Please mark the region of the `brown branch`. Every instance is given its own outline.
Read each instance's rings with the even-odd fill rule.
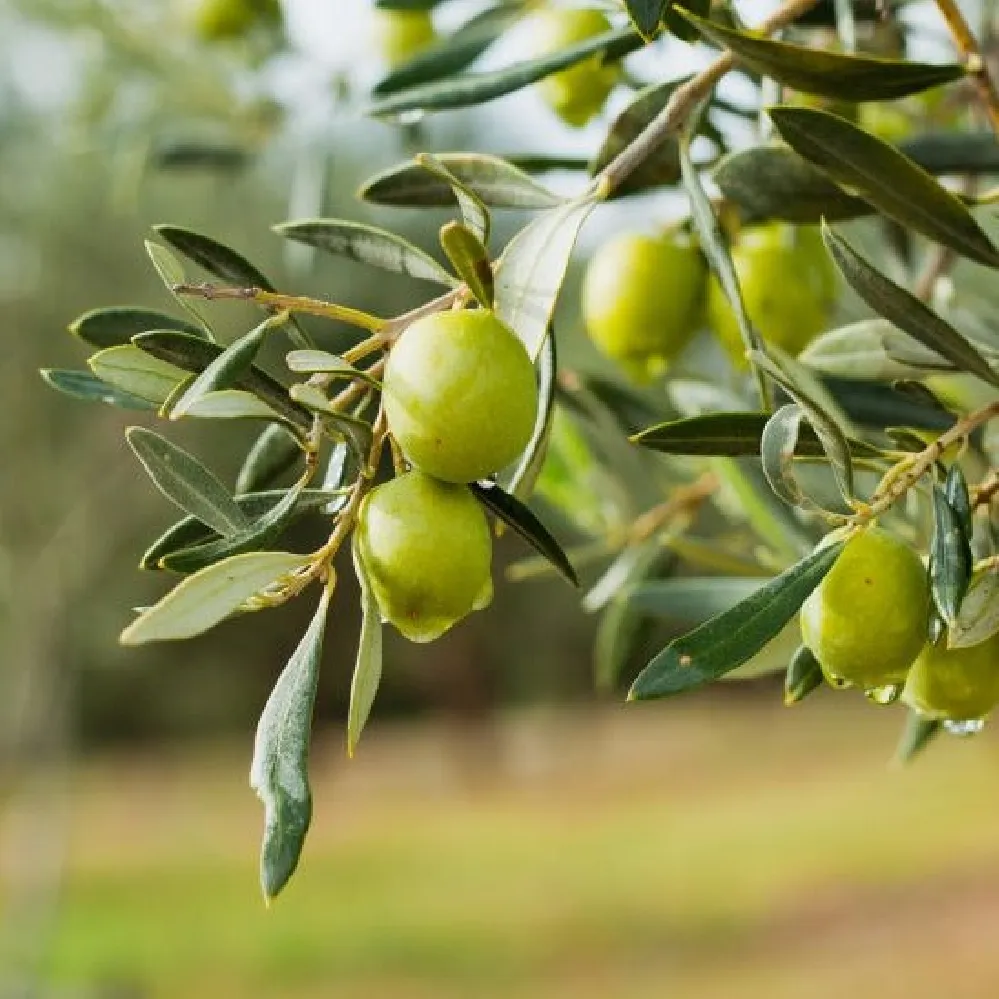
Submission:
[[[955,45],[975,86],[982,104],[994,130],[999,135],[999,95],[978,42],[956,0],[936,0],[937,6],[952,36]]]

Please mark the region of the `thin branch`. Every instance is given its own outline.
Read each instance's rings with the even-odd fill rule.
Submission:
[[[956,0],[936,0],[937,6],[951,34],[954,43],[972,79],[980,99],[994,131],[999,135],[999,95],[978,42]]]

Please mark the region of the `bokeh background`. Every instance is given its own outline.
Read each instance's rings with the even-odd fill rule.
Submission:
[[[660,707],[633,708],[594,698],[590,673],[594,625],[570,590],[549,579],[499,585],[495,604],[429,648],[390,639],[385,682],[357,760],[345,760],[342,728],[358,618],[348,573],[329,627],[313,761],[317,813],[299,876],[270,912],[261,903],[255,874],[261,814],[246,779],[255,720],[311,609],[295,606],[219,628],[196,643],[122,651],[115,640],[132,607],[160,593],[161,583],[136,569],[137,554],[173,517],[123,446],[124,415],[59,398],[40,383],[39,366],[79,366],[85,352],[64,330],[86,308],[121,303],[170,306],[141,249],[153,222],[189,225],[239,248],[284,286],[391,315],[419,301],[420,287],[352,265],[288,250],[268,227],[287,218],[324,214],[388,223],[429,246],[442,215],[374,211],[353,199],[361,179],[424,148],[585,153],[601,130],[570,134],[554,125],[530,91],[470,114],[394,126],[362,118],[363,87],[380,69],[370,51],[366,0],[304,0],[286,5],[291,45],[281,53],[209,50],[191,43],[159,0],[0,0],[0,920],[0,996],[231,999],[526,997],[990,997],[999,994],[999,955],[992,943],[999,916],[999,746],[990,731],[973,740],[946,740],[906,772],[888,766],[903,712],[821,692],[796,711],[782,709],[777,680],[731,685]],[[238,431],[180,427],[176,436],[229,477],[239,465]],[[669,197],[610,208],[585,231],[582,256],[610,230],[672,213]],[[558,326],[568,364],[594,364],[575,323],[576,267]],[[675,73],[703,56],[679,45],[654,71]],[[235,334],[248,316],[230,305],[216,312]],[[514,540],[503,540],[501,563],[524,556]],[[514,36],[489,57],[501,62],[519,43]],[[299,529],[303,545],[323,529],[312,522]],[[347,333],[329,327],[320,333],[334,347]]]

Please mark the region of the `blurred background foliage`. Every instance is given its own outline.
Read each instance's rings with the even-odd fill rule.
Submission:
[[[571,591],[548,578],[498,586],[495,604],[428,649],[392,637],[373,732],[358,761],[347,767],[340,739],[357,625],[348,572],[328,630],[315,756],[317,818],[300,879],[274,913],[264,914],[254,888],[259,815],[244,780],[252,728],[277,673],[303,630],[310,607],[297,606],[220,628],[194,643],[121,650],[115,639],[131,608],[161,589],[135,567],[139,551],[173,518],[123,445],[120,412],[84,407],[43,388],[37,368],[80,365],[85,351],[64,330],[85,309],[120,303],[170,305],[140,248],[154,222],[175,222],[216,236],[256,261],[280,286],[391,315],[419,302],[420,287],[343,261],[315,260],[268,232],[285,218],[324,214],[385,222],[429,246],[441,217],[364,207],[353,195],[361,179],[422,149],[493,148],[551,134],[547,121],[493,107],[399,128],[358,118],[342,66],[256,40],[247,50],[204,50],[178,34],[160,0],[0,0],[0,309],[3,319],[0,533],[0,997],[58,995],[227,997],[624,996],[995,996],[999,967],[988,938],[997,910],[996,745],[992,738],[948,745],[905,776],[883,770],[897,730],[860,701],[813,700],[807,714],[784,714],[775,681],[725,687],[667,707],[627,711],[591,704],[594,624]],[[201,426],[175,434],[230,478],[240,463],[232,435]],[[560,315],[562,362],[586,368],[594,356],[576,333],[577,262]],[[361,46],[363,5],[332,0],[323,22],[343,49]],[[645,209],[626,204],[592,227],[589,244]],[[246,327],[239,307],[213,307],[233,334]],[[504,564],[524,553],[508,536],[499,549]],[[340,332],[327,324],[314,330],[335,350]],[[289,7],[293,27],[309,16],[305,3]],[[496,707],[533,707],[496,717]],[[318,521],[297,530],[318,537]]]

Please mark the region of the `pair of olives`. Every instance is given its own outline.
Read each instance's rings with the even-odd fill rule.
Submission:
[[[927,640],[930,597],[926,569],[916,552],[882,528],[870,528],[850,538],[830,572],[803,604],[800,620],[803,639],[832,685],[855,685],[870,691],[902,687],[902,697],[909,705],[927,717],[953,722],[978,721],[999,704],[999,633],[976,646],[948,649],[946,634],[935,645]]]
[[[538,409],[538,389],[533,363],[520,339],[489,310],[469,309],[426,316],[409,326],[390,352],[383,383],[382,400],[389,429],[412,469],[371,491],[359,509],[354,548],[384,618],[413,642],[434,640],[469,613],[488,604],[492,596],[491,568],[492,538],[484,512],[467,485],[509,465],[523,451],[532,433]]]
[[[681,352],[705,320],[738,368],[747,365],[737,320],[718,281],[709,275],[703,256],[690,238],[674,232],[656,237],[627,233],[605,244],[591,260],[584,279],[582,309],[587,332],[599,349],[640,382],[660,373]],[[765,340],[796,356],[825,327],[836,295],[836,279],[833,265],[815,228],[773,224],[745,230],[731,250],[748,316]]]

